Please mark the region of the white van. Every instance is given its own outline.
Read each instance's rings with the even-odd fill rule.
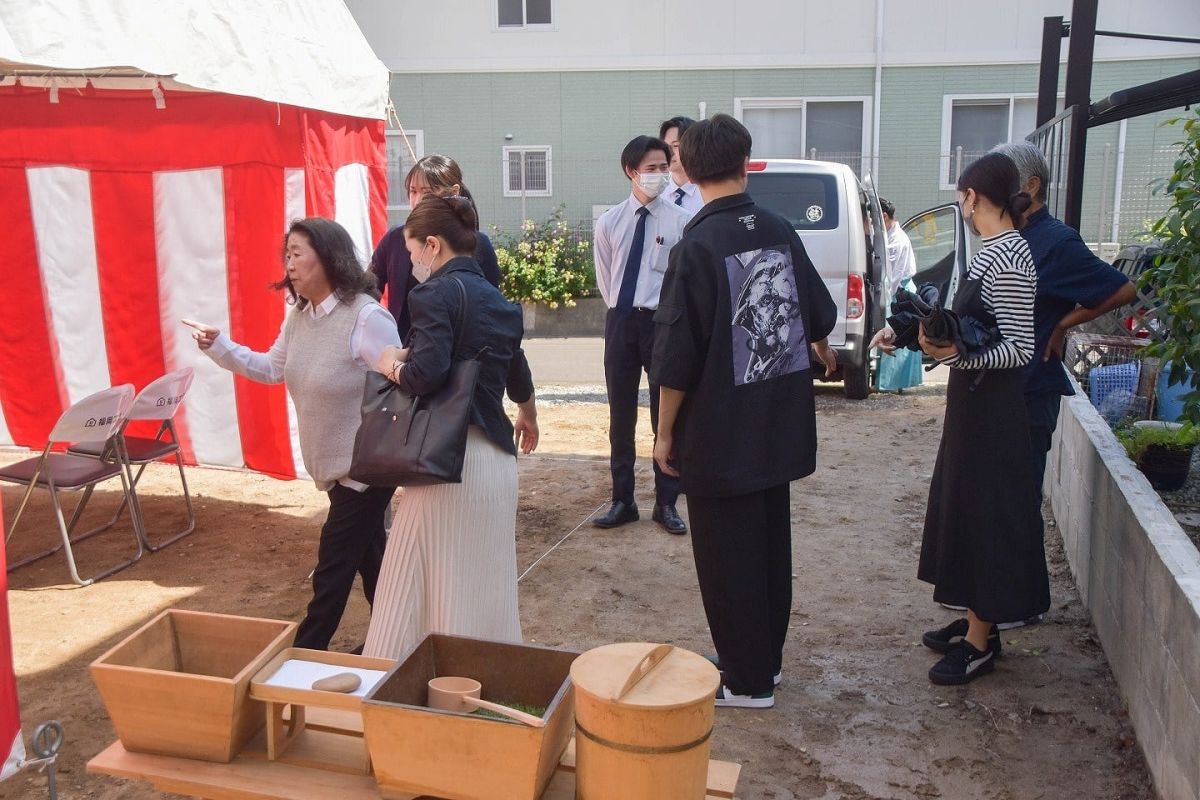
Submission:
[[[792,224],[839,309],[837,321],[827,340],[838,356],[839,371],[832,379],[843,381],[846,398],[865,399],[872,384],[872,359],[866,348],[876,330],[882,327],[884,315],[886,246],[878,199],[868,179],[861,182],[851,168],[840,163],[789,159],[751,160],[747,190],[756,203],[784,217]],[[871,219],[872,235],[868,237],[864,208]]]
[[[769,159],[750,161],[747,190],[755,202],[789,220],[800,237],[809,256],[838,306],[838,320],[827,341],[836,350],[840,369],[831,380],[842,380],[846,398],[865,399],[872,387],[876,360],[865,348],[889,312],[888,304],[896,287],[886,285],[886,241],[878,198],[869,175],[860,181],[852,169],[841,163],[805,160]],[[958,205],[951,203],[912,215],[901,227],[911,240],[917,264],[915,284],[937,283],[948,305],[972,248]],[[868,237],[866,220],[869,216],[871,232]]]

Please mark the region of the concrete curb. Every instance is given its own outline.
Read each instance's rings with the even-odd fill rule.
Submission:
[[[1063,399],[1060,420],[1048,462],[1045,488],[1063,537],[1067,556],[1084,603],[1089,608],[1159,793],[1164,800],[1195,800],[1200,792],[1200,554],[1144,476],[1131,461],[1103,419],[1076,384],[1076,396]]]

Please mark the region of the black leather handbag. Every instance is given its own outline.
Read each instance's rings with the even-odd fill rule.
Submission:
[[[372,370],[366,373],[360,428],[356,435],[349,478],[373,486],[417,486],[441,483],[461,483],[470,411],[480,367],[478,359],[455,360],[460,335],[465,328],[468,297],[462,281],[456,276],[449,276],[457,285],[462,299],[451,353],[452,361],[447,380],[439,390],[427,396],[411,396],[385,376]]]

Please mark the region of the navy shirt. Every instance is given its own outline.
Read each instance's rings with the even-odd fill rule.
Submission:
[[[1096,308],[1128,282],[1126,276],[1093,254],[1076,231],[1055,218],[1043,207],[1031,215],[1020,232],[1028,244],[1037,273],[1037,286],[1035,304],[1035,338],[1034,355],[1025,372],[1025,394],[1050,393],[1070,396],[1073,392],[1061,361],[1055,357],[1043,362],[1047,344],[1056,325],[1077,306]]]
[[[409,293],[419,284],[412,274],[411,256],[405,245],[404,226],[400,225],[387,232],[377,245],[369,267],[376,279],[377,288],[381,293],[387,288],[387,306],[395,320],[402,340],[407,340],[411,322],[408,300]],[[498,288],[502,280],[494,248],[489,238],[483,232],[477,232],[477,244],[474,257],[487,281]]]

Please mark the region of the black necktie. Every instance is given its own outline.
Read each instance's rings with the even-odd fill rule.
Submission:
[[[682,205],[683,199],[686,193],[684,188],[680,187],[675,190],[675,205],[680,206]]]
[[[636,211],[638,217],[633,238],[625,264],[616,307],[618,314],[625,316],[629,315],[632,311],[639,272],[642,258],[648,209],[644,205]]]

